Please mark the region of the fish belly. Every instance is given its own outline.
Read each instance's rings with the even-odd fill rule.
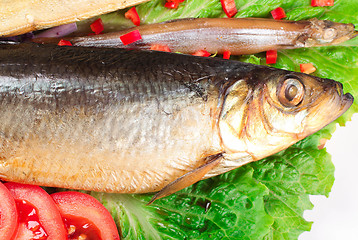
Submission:
[[[157,191],[168,183],[201,164],[200,159],[205,152],[210,150],[212,143],[212,133],[210,113],[202,104],[186,106],[178,112],[172,113],[158,109],[158,103],[154,101],[149,101],[144,103],[121,106],[116,106],[101,114],[85,113],[80,110],[73,110],[67,113],[61,113],[36,109],[34,106],[1,106],[0,127],[1,136],[0,177],[5,180],[41,185],[111,192],[144,192]]]
[[[213,114],[217,105],[217,95],[208,93],[203,89],[205,98],[182,80],[177,81],[173,74],[157,73],[155,66],[145,66],[148,62],[142,63],[143,69],[136,68],[138,64],[132,55],[122,56],[129,61],[113,68],[104,61],[104,66],[96,70],[96,65],[78,53],[67,56],[65,50],[55,63],[48,64],[49,56],[55,57],[55,51],[46,55],[38,57],[32,62],[21,60],[6,61],[0,57],[0,71],[2,75],[0,81],[0,178],[4,180],[47,186],[110,192],[135,193],[157,191],[180,176],[202,164],[204,156],[218,150],[213,142],[215,137]],[[16,58],[21,53],[14,50],[11,55]]]

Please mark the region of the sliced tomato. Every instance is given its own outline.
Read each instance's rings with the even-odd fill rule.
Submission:
[[[15,201],[12,195],[8,189],[0,182],[0,239],[11,239],[15,232],[18,226],[18,215]]]
[[[67,233],[60,213],[54,201],[47,192],[38,186],[28,185],[16,183],[5,183],[4,185],[7,187],[15,200],[19,217],[19,226],[17,230],[15,239],[18,240],[40,239],[51,240],[62,240],[67,239]]]
[[[75,239],[81,236],[81,237],[85,239],[108,240],[120,240],[116,225],[110,213],[99,201],[90,195],[78,192],[73,192],[59,192],[51,195],[58,206],[63,217],[69,234],[69,239]]]

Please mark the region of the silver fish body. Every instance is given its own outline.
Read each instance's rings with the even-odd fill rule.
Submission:
[[[325,126],[346,111],[353,102],[351,94],[342,94],[342,86],[335,81],[287,71],[233,61],[159,52],[131,51],[120,49],[94,49],[78,47],[43,46],[32,44],[0,45],[0,178],[4,180],[49,186],[110,192],[139,193],[158,191],[170,183],[205,164],[211,156],[217,156],[218,164],[202,173],[204,178],[214,176],[275,153]]]
[[[353,24],[346,24],[323,20],[314,19],[297,21],[278,20],[259,18],[196,18],[194,19],[179,19],[161,23],[149,24],[131,28],[117,32],[113,32],[97,35],[67,38],[74,46],[106,47],[136,49],[144,49],[148,50],[155,45],[160,45],[167,46],[173,52],[187,53],[191,54],[201,50],[205,50],[211,53],[216,53],[221,54],[226,51],[230,51],[233,55],[251,54],[276,49],[287,49],[307,47],[313,47],[338,44],[358,36]],[[142,39],[124,46],[119,37],[135,30],[139,30]],[[36,38],[32,41],[43,43],[51,42],[57,44],[60,39],[52,38]]]

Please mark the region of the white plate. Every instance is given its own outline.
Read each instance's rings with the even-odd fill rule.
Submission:
[[[299,240],[358,240],[358,114],[355,114],[351,122],[348,122],[345,127],[341,127],[337,126],[337,130],[335,131],[331,140],[327,142],[326,146],[327,150],[332,156],[332,161],[335,166],[335,181],[331,192],[329,198],[322,196],[311,196],[311,201],[315,206],[312,211],[305,211],[304,215],[306,220],[314,222],[310,232],[306,232],[300,235]]]

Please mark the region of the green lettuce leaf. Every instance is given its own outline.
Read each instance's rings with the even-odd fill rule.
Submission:
[[[253,177],[253,171],[252,167],[247,166],[217,177],[200,182],[170,196],[156,201],[151,206],[146,206],[152,196],[150,195],[128,195],[95,193],[95,197],[99,198],[106,207],[111,211],[113,216],[121,230],[123,239],[209,239],[215,238],[226,239],[261,239],[268,233],[274,219],[266,213],[263,198],[264,196],[268,195],[268,189],[262,184],[256,181]]]
[[[279,153],[260,161],[252,163],[217,177],[202,181],[175,194],[156,201],[151,206],[145,206],[152,196],[148,194],[138,195],[91,193],[96,197],[109,209],[118,226],[122,239],[249,239],[286,240],[297,239],[300,233],[310,230],[311,224],[303,218],[303,211],[313,208],[308,195],[328,195],[334,181],[334,167],[326,150],[317,148],[322,138],[329,139],[335,128],[333,124]],[[340,46],[279,51],[278,61],[274,67],[295,71],[299,71],[299,64],[310,62],[318,69],[313,75],[334,79],[343,83],[344,89],[358,99],[358,40],[354,39]],[[294,20],[307,19],[315,17],[340,22],[358,24],[358,0],[336,0],[333,7],[311,7],[308,0],[235,0],[239,11],[235,17],[270,17],[270,11],[278,7],[283,7],[287,14],[287,19]],[[136,7],[141,18],[142,24],[160,22],[177,18],[198,17],[225,17],[219,0],[185,0],[176,11],[164,8],[163,0],[153,0]],[[131,22],[123,17],[126,10],[100,16],[108,29],[119,29],[132,26]],[[265,64],[265,55],[260,54],[239,57],[238,60],[258,64]],[[349,111],[336,121],[342,125],[349,120],[352,114],[358,111],[358,106],[355,102]]]
[[[324,149],[320,150],[317,147],[321,138],[329,138],[332,130],[327,128],[310,137],[303,140],[289,148],[277,154],[260,161],[250,164],[255,169],[254,178],[263,184],[270,190],[270,194],[264,197],[266,210],[270,216],[274,217],[274,223],[271,227],[269,234],[266,235],[264,239],[276,240],[285,239],[297,239],[299,235],[304,231],[310,231],[311,223],[306,221],[303,217],[303,212],[308,209],[312,209],[313,206],[309,200],[309,195],[328,195],[334,181],[334,167],[330,159],[330,155]]]

